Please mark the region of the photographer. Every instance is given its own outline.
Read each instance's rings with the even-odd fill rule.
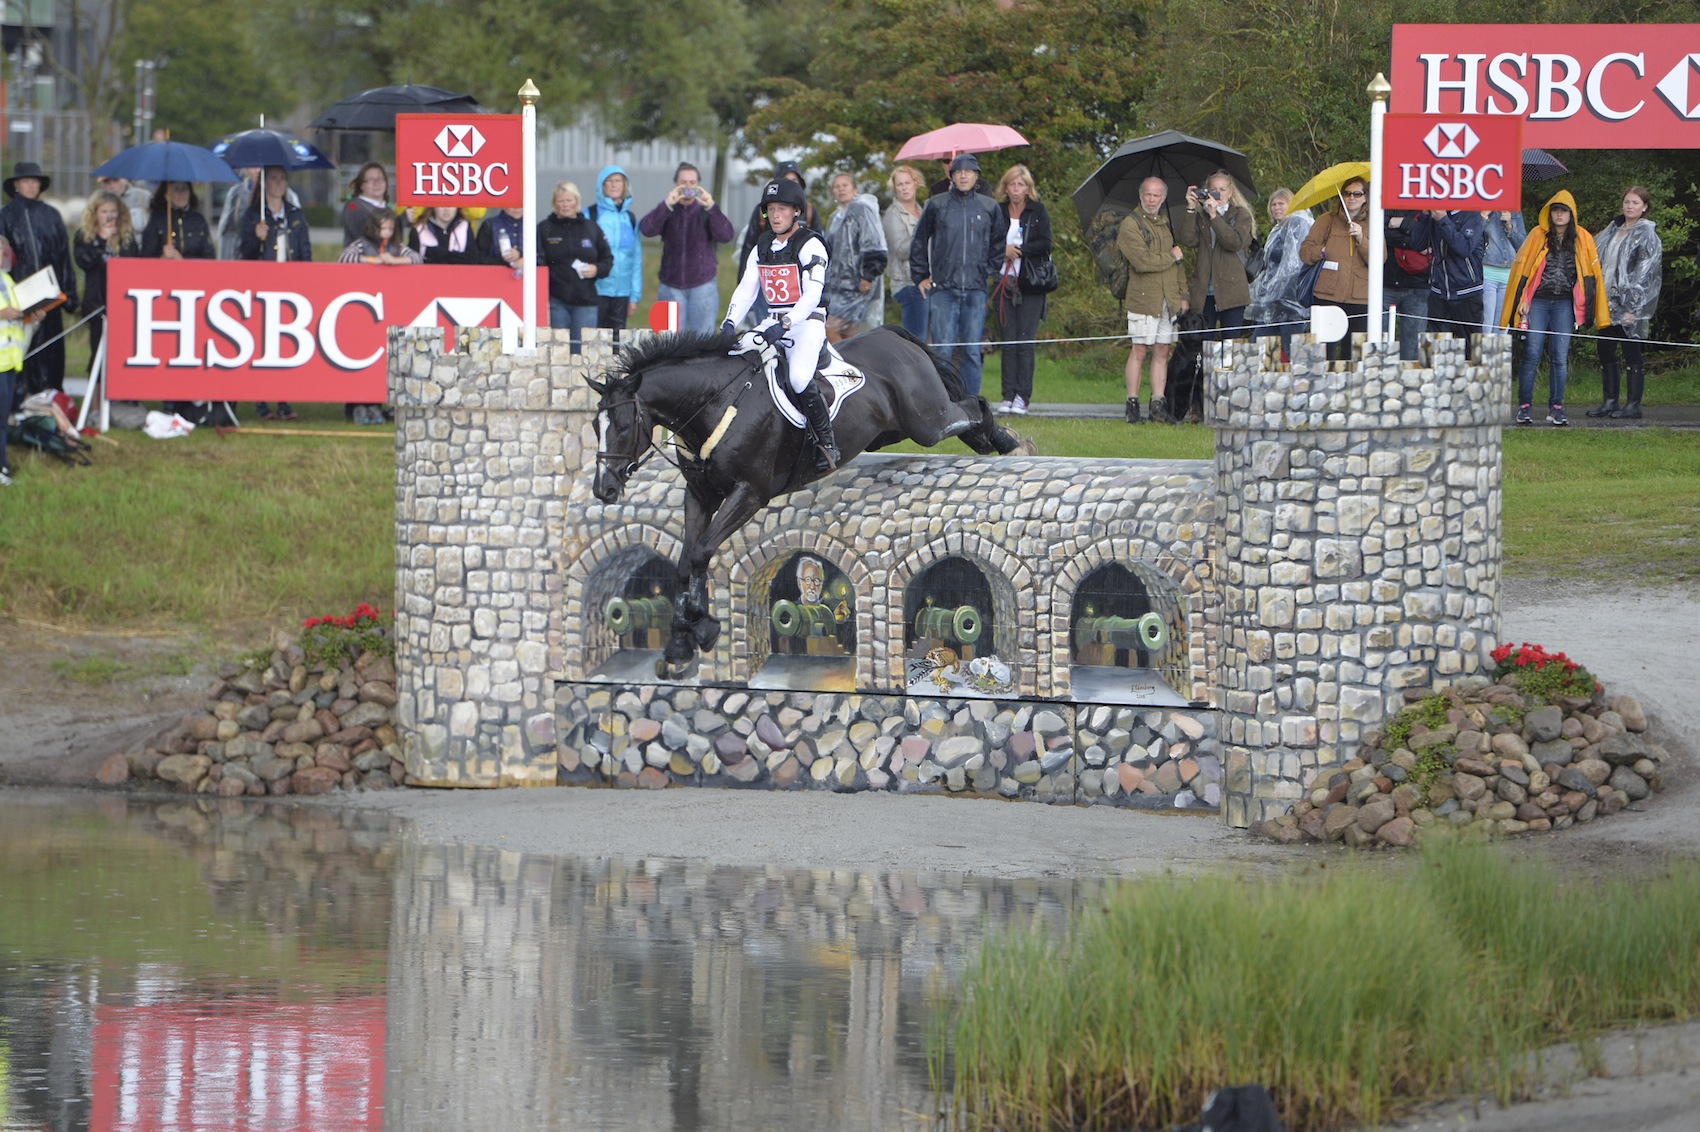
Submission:
[[[707,333],[716,330],[719,299],[716,281],[717,262],[716,245],[731,242],[735,235],[733,227],[707,189],[701,185],[699,169],[688,163],[681,163],[676,170],[673,187],[665,199],[639,221],[638,230],[644,237],[661,237],[662,253],[658,276],[658,300],[680,303],[679,329]]]
[[[1189,189],[1185,214],[1179,227],[1178,242],[1185,247],[1198,248],[1191,285],[1191,306],[1202,314],[1210,341],[1241,336],[1245,311],[1251,294],[1245,266],[1256,236],[1256,223],[1251,209],[1227,172],[1218,170],[1202,186]]]

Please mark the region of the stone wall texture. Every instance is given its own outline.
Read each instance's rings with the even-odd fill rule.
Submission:
[[[1222,695],[1228,822],[1241,826],[1284,814],[1320,772],[1350,759],[1364,733],[1403,706],[1403,693],[1492,669],[1487,654],[1497,643],[1501,542],[1500,430],[1510,411],[1509,339],[1483,339],[1484,364],[1466,364],[1462,339],[1425,337],[1426,365],[1400,362],[1396,344],[1364,349],[1365,358],[1352,369],[1331,368],[1320,345],[1295,342],[1290,367],[1272,367],[1253,343],[1225,344],[1212,377],[1218,497],[1222,507]]]
[[[1216,462],[876,454],[767,507],[723,546],[711,568],[710,605],[726,629],[686,685],[604,674],[620,643],[602,624],[602,607],[645,563],[677,557],[684,487],[675,468],[653,457],[612,506],[591,497],[596,396],[583,380],[612,364],[608,337],[591,333],[578,357],[547,331],[535,357],[503,356],[495,332],[463,331],[448,351],[441,332],[397,329],[391,335],[391,398],[397,408],[397,707],[410,782],[462,786],[551,785],[558,782],[954,791],[1059,802],[1219,805],[1236,826],[1285,811],[1321,769],[1346,760],[1357,739],[1406,688],[1479,671],[1497,632],[1500,424],[1508,407],[1508,356],[1466,366],[1461,343],[1436,338],[1423,368],[1374,351],[1357,371],[1331,371],[1317,346],[1296,345],[1292,367],[1276,367],[1247,343],[1211,355]],[[1013,671],[1013,693],[994,700],[916,697],[905,692],[905,598],[910,583],[946,556],[970,561],[991,587],[989,638]],[[1170,643],[1150,663],[1179,701],[1161,705],[1075,702],[1069,628],[1076,589],[1096,568],[1114,563],[1130,570],[1169,629]],[[848,689],[753,690],[767,656],[768,587],[779,564],[799,550],[826,557],[852,587],[856,652]]]

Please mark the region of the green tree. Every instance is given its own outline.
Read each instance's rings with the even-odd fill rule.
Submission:
[[[169,129],[173,139],[207,145],[227,132],[257,126],[261,114],[277,115],[292,105],[287,90],[270,66],[250,7],[233,0],[185,0],[167,5],[131,3],[119,40],[118,59],[158,59],[155,126]],[[120,73],[114,80],[127,85],[116,101],[120,116],[127,118],[133,106],[133,91],[128,88],[129,75]]]
[[[810,164],[883,172],[907,137],[959,120],[1007,124],[1022,133],[1031,145],[997,154],[984,162],[988,179],[1015,162],[1028,164],[1051,210],[1062,288],[1050,299],[1047,327],[1064,335],[1099,333],[1113,313],[1111,298],[1096,284],[1096,275],[1067,195],[1134,129],[1135,109],[1150,77],[1144,53],[1156,9],[1155,0],[1058,0],[1049,4],[1012,0],[996,4],[933,0],[871,0],[826,16],[806,77],[776,79],[747,124],[750,141],[762,150],[800,149]]]

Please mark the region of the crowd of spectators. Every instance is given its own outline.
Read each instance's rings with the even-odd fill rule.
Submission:
[[[1131,346],[1125,369],[1127,422],[1179,420],[1166,397],[1171,353],[1182,340],[1278,335],[1283,356],[1315,305],[1339,307],[1349,330],[1328,356],[1346,358],[1366,321],[1370,272],[1379,270],[1403,360],[1417,359],[1421,332],[1521,332],[1516,423],[1533,424],[1533,386],[1543,357],[1548,369],[1546,421],[1562,427],[1570,336],[1578,327],[1596,331],[1604,396],[1589,417],[1639,418],[1645,379],[1643,351],[1660,295],[1661,249],[1645,189],[1627,189],[1617,216],[1590,233],[1568,192],[1554,194],[1531,229],[1520,212],[1390,211],[1385,214],[1385,260],[1369,263],[1369,183],[1348,180],[1318,215],[1291,209],[1288,189],[1269,193],[1265,233],[1241,184],[1220,170],[1173,202],[1168,183],[1153,177],[1140,186],[1139,206],[1119,221],[1112,244],[1128,279],[1121,296]],[[830,256],[823,296],[828,341],[843,341],[886,321],[889,295],[894,323],[950,356],[970,394],[980,392],[984,339],[1003,349],[1000,412],[1024,414],[1034,398],[1035,343],[1057,278],[1051,218],[1031,170],[1015,163],[991,182],[973,153],[944,161],[944,177],[930,185],[915,165],[898,164],[885,180],[886,206],[848,170],[830,174],[831,215],[807,202],[799,223],[821,236]],[[51,265],[67,301],[31,321],[7,397],[63,388],[65,316],[82,316],[89,326],[91,355],[102,342],[108,262],[117,257],[307,261],[314,255],[306,216],[284,168],[242,169],[209,222],[193,184],[166,181],[148,189],[119,178],[101,178],[73,232],[43,198],[52,181],[37,165],[23,161],[3,183],[0,236],[11,262],[6,285]],[[759,204],[739,234],[694,165],[682,163],[666,196],[643,212],[622,165],[604,165],[588,193],[569,180],[555,185],[537,229],[539,265],[546,271],[549,326],[569,330],[575,353],[585,329],[624,330],[644,299],[644,238],[660,240],[657,298],[678,304],[679,329],[712,333],[720,317],[720,248],[735,245],[740,272],[766,225]],[[370,161],[349,181],[340,214],[344,263],[392,266],[480,264],[520,267],[525,235],[521,210],[398,209],[385,166]],[[12,356],[12,324],[0,299],[0,370]],[[381,405],[353,405],[347,411],[357,424],[385,421]],[[773,174],[808,188],[802,168],[778,161]],[[261,418],[294,419],[292,405],[257,405]],[[758,298],[747,318],[759,321],[766,305]]]

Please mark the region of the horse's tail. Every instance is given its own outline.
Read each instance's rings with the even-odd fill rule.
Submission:
[[[968,398],[968,393],[959,371],[947,355],[935,349],[899,325],[889,324],[882,329],[901,337],[926,353],[945,388],[950,401],[959,401]]]

